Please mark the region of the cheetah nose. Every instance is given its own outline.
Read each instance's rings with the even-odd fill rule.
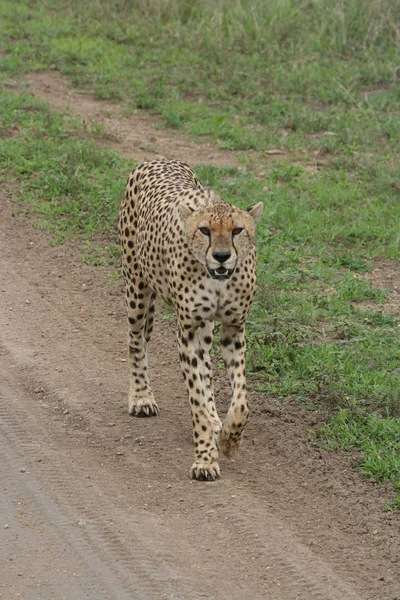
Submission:
[[[216,252],[214,253],[213,254],[213,258],[222,264],[230,258],[231,254],[228,252]]]

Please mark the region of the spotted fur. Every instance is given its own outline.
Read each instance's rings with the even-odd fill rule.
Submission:
[[[256,288],[256,250],[254,244],[255,226],[262,213],[262,202],[245,211],[224,202],[214,192],[206,191],[187,164],[178,161],[161,159],[142,164],[130,175],[120,212],[119,229],[123,260],[129,330],[129,362],[130,374],[129,413],[138,416],[154,416],[160,413],[149,382],[147,364],[147,346],[153,326],[155,296],[174,305],[177,312],[179,356],[191,406],[195,452],[195,460],[191,468],[191,477],[200,480],[214,480],[219,477],[218,450],[230,455],[238,448],[248,416],[245,370],[245,323]],[[223,357],[228,371],[232,392],[232,400],[225,420],[221,424],[214,402],[210,353],[213,337],[214,322],[218,318],[222,323],[221,343]]]

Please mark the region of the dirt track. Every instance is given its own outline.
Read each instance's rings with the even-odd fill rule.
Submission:
[[[319,419],[318,415],[305,415],[289,404],[277,408],[252,391],[252,415],[241,453],[235,461],[222,461],[222,479],[215,483],[190,482],[188,475],[192,454],[190,415],[178,363],[172,324],[159,319],[150,348],[151,381],[162,412],[158,419],[132,419],[127,413],[126,334],[121,285],[109,284],[106,270],[85,266],[72,245],[51,248],[42,234],[30,228],[24,216],[12,215],[12,203],[7,195],[0,196],[0,404],[1,426],[0,451],[0,598],[110,600],[127,598],[236,600],[247,598],[275,600],[394,600],[400,596],[399,571],[400,542],[398,517],[379,510],[389,492],[359,478],[352,468],[354,457],[324,453],[309,446],[307,430]],[[227,404],[225,380],[218,378],[216,387],[222,408]]]
[[[117,104],[98,100],[88,93],[80,93],[70,85],[66,79],[54,72],[29,73],[24,79],[28,89],[38,97],[50,103],[53,109],[80,117],[89,135],[92,128],[96,131],[105,129],[105,135],[94,136],[97,142],[118,152],[136,160],[149,160],[161,156],[183,160],[182,158],[193,164],[205,163],[220,166],[238,166],[239,162],[234,153],[224,149],[218,148],[215,144],[205,141],[196,145],[187,137],[170,130],[160,127],[159,119],[142,111],[135,111],[131,116],[127,116],[122,108]]]

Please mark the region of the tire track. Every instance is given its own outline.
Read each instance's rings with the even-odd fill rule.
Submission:
[[[16,478],[15,474],[20,471],[21,457],[15,454],[10,446],[5,447],[5,442],[9,442],[8,436],[4,434],[4,423],[2,423],[1,431],[2,439],[0,450],[2,488],[8,492],[1,497],[1,514],[6,514],[10,512],[10,501],[15,504],[29,497],[29,506],[34,515],[34,519],[40,523],[45,523],[46,537],[46,546],[51,548],[52,558],[58,561],[62,568],[68,562],[68,570],[79,575],[79,582],[72,579],[66,591],[67,581],[45,581],[41,586],[49,597],[53,597],[62,590],[80,600],[94,595],[98,598],[120,598],[127,599],[131,597],[123,587],[107,564],[93,550],[93,539],[88,539],[77,531],[79,520],[75,519],[65,508],[62,512],[57,505],[44,493],[41,485],[30,477],[25,475]],[[14,561],[23,572],[24,568],[22,548],[16,543],[11,547],[4,538],[1,547],[8,547],[9,554],[3,551],[5,560],[14,554]],[[0,598],[7,600],[12,596],[10,588],[3,596],[0,592]],[[146,594],[142,596],[144,591],[136,585],[135,587],[141,597],[150,597]],[[30,597],[29,585],[24,591],[23,597]],[[32,550],[39,550],[39,545],[34,539]],[[42,561],[35,569],[45,569]],[[2,538],[6,537],[4,532]]]
[[[12,388],[3,386],[0,398],[0,425],[1,433],[0,452],[2,468],[2,480],[11,479],[10,487],[14,492],[33,499],[36,512],[59,537],[53,537],[54,542],[61,537],[63,545],[69,546],[72,555],[79,555],[75,568],[85,563],[85,578],[91,589],[100,578],[104,592],[103,598],[120,600],[136,597],[146,600],[195,599],[200,596],[211,600],[215,597],[194,589],[177,573],[167,567],[160,551],[154,546],[137,519],[134,533],[130,527],[129,546],[121,535],[115,534],[125,526],[115,514],[113,504],[96,484],[92,484],[89,493],[79,469],[64,460],[48,440],[46,435],[29,412],[21,407],[20,400],[25,396],[17,382],[11,380]],[[19,473],[28,456],[31,472],[16,484],[12,474]],[[35,473],[34,464],[42,460],[44,454],[48,460],[40,474]],[[5,353],[0,358],[0,372],[5,373],[10,367],[9,355],[5,366]],[[111,516],[113,521],[112,528],[105,520]],[[19,401],[14,400],[16,393]]]

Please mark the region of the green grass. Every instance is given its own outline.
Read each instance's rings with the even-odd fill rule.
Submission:
[[[395,147],[400,130],[395,107],[399,98],[398,67],[400,54],[396,31],[399,10],[397,0],[371,0],[367,3],[338,0],[224,0],[194,3],[190,0],[152,0],[137,2],[118,0],[112,3],[100,0],[83,3],[72,0],[10,1],[0,2],[0,29],[5,39],[6,55],[1,57],[0,67],[11,76],[22,71],[53,68],[67,74],[79,85],[89,85],[99,97],[124,101],[132,106],[158,112],[169,126],[181,128],[193,134],[211,136],[222,146],[234,149],[263,149],[279,145],[297,153],[306,145],[309,151],[348,152],[373,143],[382,155]]]
[[[400,260],[399,144],[400,50],[397,36],[400,14],[397,0],[372,0],[368,2],[333,0],[220,0],[194,3],[188,0],[93,1],[85,3],[63,0],[0,1],[0,33],[3,51],[0,55],[0,159],[1,178],[12,181],[19,208],[37,215],[39,226],[50,231],[56,243],[72,236],[80,238],[83,259],[95,265],[113,263],[116,255],[116,217],[127,174],[134,165],[109,150],[101,149],[92,136],[108,135],[101,127],[88,134],[76,120],[55,114],[47,106],[15,88],[19,78],[29,71],[52,69],[67,75],[77,86],[90,88],[97,96],[159,114],[165,126],[180,129],[197,139],[204,136],[239,153],[243,169],[222,169],[199,164],[195,168],[203,183],[242,208],[261,200],[266,206],[258,234],[260,290],[248,323],[248,367],[256,387],[273,398],[294,397],[308,409],[331,409],[334,418],[323,432],[332,448],[340,442],[345,420],[359,432],[351,443],[365,453],[372,432],[364,423],[383,423],[393,430],[400,423],[400,316],[385,314],[379,307],[390,293],[374,288],[366,276],[375,257]],[[271,160],[270,148],[283,152]],[[387,470],[390,458],[382,451]]]
[[[50,111],[47,105],[28,95],[19,95],[0,89],[0,172],[3,177],[19,183],[16,199],[23,201],[22,208],[37,213],[39,226],[51,232],[55,242],[61,242],[71,235],[78,235],[88,240],[106,231],[115,247],[116,240],[117,198],[121,196],[131,166],[112,152],[101,149],[93,140],[82,138],[84,131],[80,131],[78,123]],[[86,241],[86,254],[93,257],[96,246]],[[9,130],[18,131],[18,135],[9,138],[7,134]]]
[[[400,510],[400,421],[392,418],[383,418],[373,414],[363,415],[343,410],[342,410],[326,424],[320,428],[318,434],[324,441],[325,447],[330,450],[342,449],[347,450],[357,449],[361,454],[359,470],[364,476],[373,478],[379,483],[391,481],[397,491],[395,498],[385,507],[389,510]]]

